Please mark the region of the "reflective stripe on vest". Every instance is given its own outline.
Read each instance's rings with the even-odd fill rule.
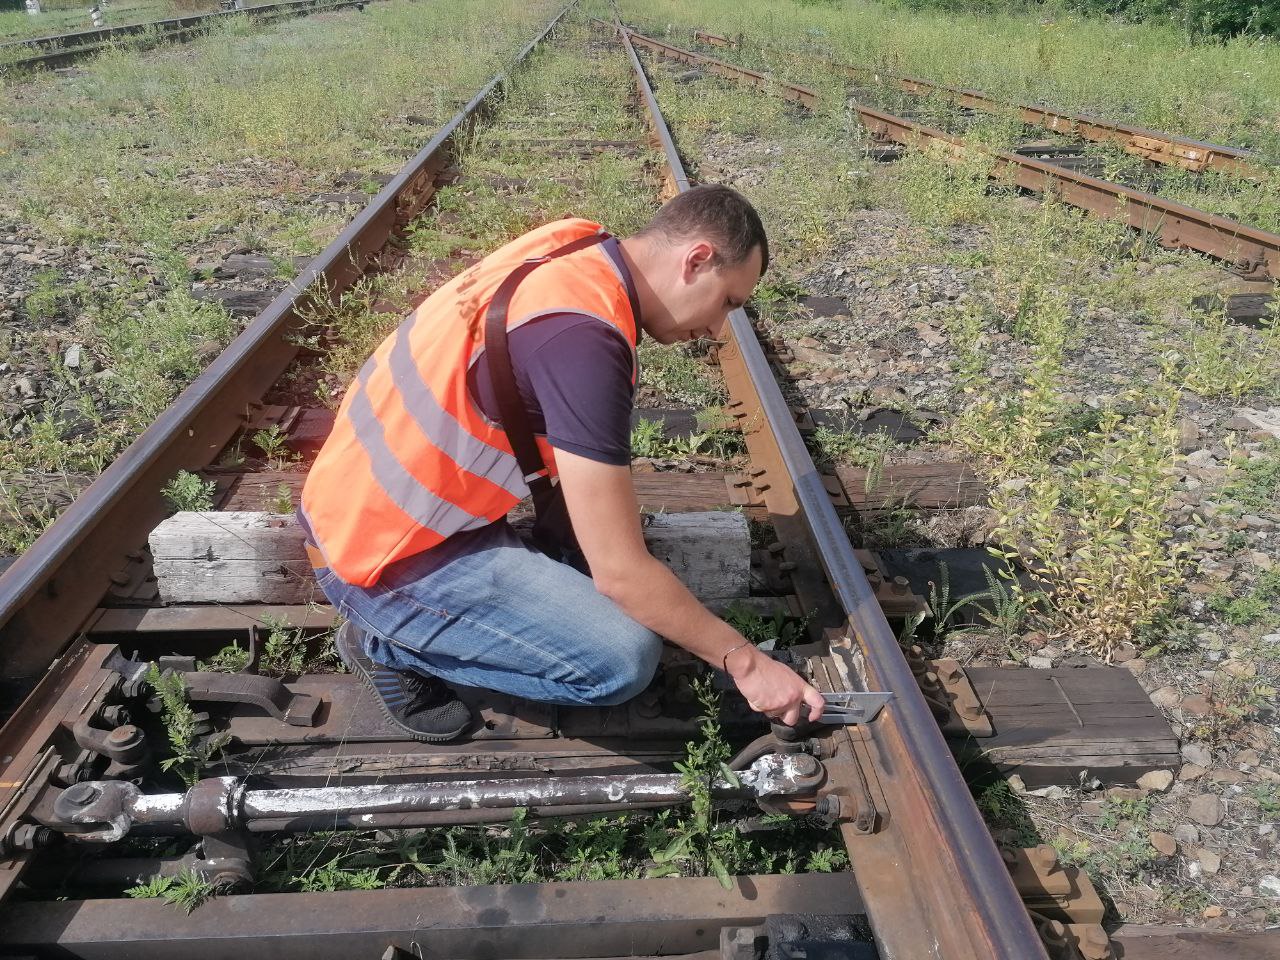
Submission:
[[[407,317],[366,362],[342,401],[334,427],[309,473],[302,495],[303,509],[329,568],[347,583],[372,587],[387,565],[433,547],[454,534],[499,520],[529,492],[505,433],[478,408],[467,387],[467,369],[483,355],[483,324],[488,305],[501,281],[522,262],[601,231],[598,225],[584,220],[565,220],[540,228],[499,249],[440,288]],[[514,293],[508,313],[508,330],[548,314],[571,312],[593,316],[619,330],[634,350],[638,335],[624,281],[606,252],[597,245],[549,261],[527,276]],[[544,436],[536,438],[544,461],[554,476],[554,455]]]

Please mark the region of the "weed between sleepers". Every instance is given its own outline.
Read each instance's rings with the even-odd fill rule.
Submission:
[[[147,680],[160,700],[162,719],[169,741],[171,756],[160,760],[161,771],[175,770],[189,788],[200,779],[202,767],[226,746],[230,738],[225,734],[201,738],[196,717],[186,698],[186,686],[180,674],[172,671],[161,671],[154,663],[148,671]]]
[[[320,632],[293,626],[284,618],[264,615],[259,622],[265,630],[257,655],[256,673],[285,680],[293,679],[305,673],[322,673],[345,672],[345,667],[338,656],[335,644],[337,625]],[[237,640],[215,652],[208,660],[201,663],[198,669],[230,673],[241,672],[251,665],[250,651],[241,647]]]
[[[746,454],[745,440],[739,430],[734,429],[722,408],[712,407],[698,411],[696,417],[698,429],[688,436],[666,437],[662,421],[640,418],[631,431],[631,457],[664,458],[700,458],[727,461]]]
[[[667,810],[569,820],[528,820],[525,810],[516,810],[510,823],[500,826],[464,826],[438,829],[286,835],[266,842],[256,856],[259,892],[309,892],[415,886],[468,885],[715,875],[727,888],[734,874],[832,872],[848,866],[838,829],[784,815],[728,813],[711,805],[710,785],[716,778],[735,779],[726,764],[732,752],[719,727],[720,697],[706,677],[695,685],[702,713],[699,739],[689,742],[685,760],[676,765],[690,794],[689,811]],[[189,913],[217,891],[188,870],[175,877],[157,877],[124,891],[128,897],[160,897]],[[195,756],[190,738],[175,738],[174,726],[185,732],[191,718],[174,674],[152,679],[163,698],[177,763],[197,765],[209,759]],[[791,625],[738,614],[737,621],[754,634],[782,643],[791,636]]]
[[[174,512],[205,512],[213,509],[216,484],[213,480],[205,480],[198,475],[181,469],[162,489],[162,494]]]

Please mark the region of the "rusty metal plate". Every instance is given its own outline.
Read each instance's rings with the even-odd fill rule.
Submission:
[[[405,733],[387,720],[373,695],[355,675],[308,675],[286,685],[291,692],[319,698],[321,702],[314,727],[294,726],[245,706],[231,707],[225,729],[240,743],[246,745],[403,741]],[[536,739],[554,737],[555,707],[475,689],[457,687],[460,697],[481,721],[468,738],[477,741],[491,739]]]

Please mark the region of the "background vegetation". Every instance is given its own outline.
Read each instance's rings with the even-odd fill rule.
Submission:
[[[1073,14],[1062,6],[1045,7],[1016,0],[983,0],[972,13],[890,6],[869,0],[786,1],[747,6],[727,0],[703,0],[696,11],[671,0],[655,0],[644,4],[623,4],[624,13],[632,22],[656,30],[671,24],[745,37],[747,44],[765,42],[790,54],[771,57],[776,71],[788,76],[787,63],[799,68],[802,55],[817,53],[842,61],[956,86],[975,88],[1002,99],[1039,101],[1063,109],[1258,151],[1280,162],[1280,43],[1253,34],[1204,43],[1173,24],[1129,23]]]
[[[1045,15],[1060,12],[1073,12],[1118,18],[1128,21],[1152,21],[1173,24],[1196,36],[1230,37],[1242,34],[1273,35],[1280,33],[1280,6],[1261,0],[894,0],[896,5],[917,9],[933,8],[954,12],[990,12],[994,9]]]

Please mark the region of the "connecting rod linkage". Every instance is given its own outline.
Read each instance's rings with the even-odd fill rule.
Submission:
[[[638,775],[402,783],[286,789],[249,789],[244,779],[229,777],[203,779],[184,793],[147,794],[128,781],[88,781],[65,789],[54,802],[55,821],[48,826],[65,828],[76,839],[109,842],[119,841],[136,826],[154,834],[190,833],[208,836],[242,829],[252,832],[314,829],[317,817],[334,817],[330,826],[374,827],[379,815],[445,811],[593,805],[628,805],[640,808],[679,804],[691,798],[680,774],[646,774]],[[766,805],[770,799],[812,796],[825,780],[825,771],[820,761],[806,754],[767,754],[735,774],[737,784],[718,778],[711,785],[712,796],[727,799],[753,798]]]

